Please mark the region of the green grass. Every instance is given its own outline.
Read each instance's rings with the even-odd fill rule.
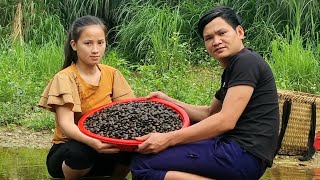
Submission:
[[[21,0],[21,9],[17,12],[18,2],[5,0],[0,2],[0,10],[4,13],[0,23],[0,125],[23,125],[34,129],[53,128],[53,122],[52,113],[45,112],[37,108],[37,102],[46,84],[61,67],[63,58],[63,45],[66,33],[66,29],[74,18],[87,14],[93,14],[103,18],[112,29],[109,34],[110,42],[109,50],[103,62],[119,69],[123,73],[138,96],[144,96],[153,91],[160,90],[178,99],[195,104],[209,104],[214,93],[218,87],[221,70],[217,62],[211,59],[205,50],[203,42],[196,33],[196,25],[199,18],[205,11],[218,4],[231,6],[243,17],[246,34],[245,42],[247,46],[252,47],[266,57],[272,68],[275,75],[278,87],[282,89],[290,89],[320,94],[319,78],[320,47],[319,38],[320,22],[319,1],[315,0],[302,1],[294,0],[280,0],[272,1],[254,0],[250,1],[242,0],[225,0],[212,2],[205,0],[194,1],[188,0],[181,1],[171,0],[137,0],[121,1],[111,0],[107,1],[93,0],[84,2],[76,0],[63,2],[51,0],[44,1],[35,0],[30,3],[26,0]],[[13,29],[14,25],[21,25],[21,32]],[[13,41],[13,35],[20,38]],[[22,16],[15,16],[20,11]]]
[[[16,44],[0,55],[1,60],[0,65],[0,74],[2,77],[0,80],[0,105],[0,125],[8,125],[12,124],[21,125],[37,130],[53,128],[54,119],[53,114],[38,108],[37,105],[41,94],[48,81],[52,78],[55,73],[59,71],[62,64],[63,54],[62,49],[62,45],[50,44],[46,44],[40,49],[36,46],[32,44]],[[189,65],[180,63],[170,65],[170,69],[164,70],[160,75],[157,65],[132,65],[122,58],[120,53],[111,49],[104,58],[103,63],[110,65],[119,69],[125,76],[135,92],[139,96],[146,96],[150,91],[161,90],[176,98],[192,103],[201,104],[209,104],[214,93],[213,89],[219,78],[215,76],[216,72],[213,66],[211,70],[207,64],[196,68]]]
[[[270,60],[270,64],[274,72],[278,88],[283,89],[289,89],[299,91],[319,94],[320,85],[319,72],[320,69],[319,62],[316,58],[317,56],[313,53],[312,49],[312,45],[308,42],[304,45],[301,37],[296,32],[292,31],[288,31],[289,35],[285,38],[279,37],[272,42],[272,59]]]
[[[15,44],[8,48],[0,54],[0,74],[2,77],[0,80],[0,125],[6,125],[11,123],[20,124],[22,119],[35,111],[37,102],[46,84],[53,74],[57,72],[60,68],[62,63],[62,48],[54,44],[43,45],[41,49],[36,45],[28,44]]]

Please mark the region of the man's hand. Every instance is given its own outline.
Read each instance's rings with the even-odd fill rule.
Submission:
[[[147,96],[145,97],[148,98],[153,98],[153,97],[165,100],[169,101],[167,100],[169,100],[169,96],[160,91],[155,91],[157,92],[152,92]]]
[[[143,141],[144,141],[143,143],[138,146],[137,152],[144,154],[157,153],[167,148],[172,145],[171,142],[174,136],[174,133],[172,132],[168,133],[151,133],[147,135],[141,137],[137,137],[136,140]]]

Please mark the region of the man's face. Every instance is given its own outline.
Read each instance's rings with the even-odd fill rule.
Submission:
[[[225,61],[238,52],[244,47],[243,44],[242,40],[244,37],[244,32],[243,27],[239,26],[235,29],[231,28],[233,27],[227,23],[223,18],[219,17],[215,18],[211,22],[206,25],[203,31],[203,35],[205,43],[205,46],[209,54],[214,58],[220,61]]]

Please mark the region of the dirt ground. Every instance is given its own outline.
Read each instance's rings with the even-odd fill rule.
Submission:
[[[0,147],[17,147],[40,148],[50,148],[53,132],[48,130],[44,131],[40,131],[40,132],[21,127],[14,127],[10,128],[0,127]],[[320,168],[320,153],[316,153],[312,159],[308,161],[299,161],[297,156],[276,156],[273,167],[280,166],[293,166],[301,168]]]
[[[53,132],[48,130],[44,131],[39,131],[39,132],[31,130],[26,128],[20,127],[9,127],[11,128],[4,127],[0,127],[0,146],[3,147],[19,147],[40,148],[49,148],[51,145],[51,141],[53,133]]]

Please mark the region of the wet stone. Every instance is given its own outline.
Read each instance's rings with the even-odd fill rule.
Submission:
[[[99,135],[112,138],[123,139],[131,139],[148,134],[152,132],[159,132],[161,133],[168,132],[180,129],[183,125],[181,116],[174,110],[169,107],[162,104],[156,102],[144,101],[137,102],[131,102],[119,104],[104,108],[97,112],[89,116],[84,123],[84,127],[91,132]]]

